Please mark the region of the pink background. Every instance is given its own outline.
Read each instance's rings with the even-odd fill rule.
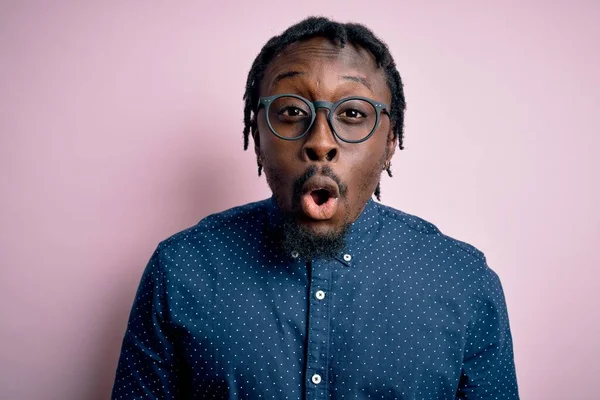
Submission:
[[[108,399],[130,306],[144,266],[159,241],[216,211],[270,195],[264,180],[257,177],[253,152],[242,152],[242,93],[250,63],[268,38],[309,14],[319,14],[366,23],[390,45],[405,83],[408,105],[405,152],[397,152],[392,164],[396,177],[383,179],[383,202],[434,222],[443,232],[478,246],[502,278],[510,312],[521,395],[528,399],[597,399],[600,355],[599,213],[600,83],[600,5],[591,1],[487,4],[476,2],[322,1],[252,1],[243,6],[232,2],[129,2],[3,1],[0,10],[0,392],[3,399]]]

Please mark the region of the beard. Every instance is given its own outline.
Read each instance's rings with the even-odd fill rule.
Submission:
[[[265,165],[265,174],[282,214],[281,222],[278,228],[281,250],[286,254],[296,251],[304,257],[308,259],[322,258],[331,259],[340,254],[345,247],[345,237],[351,224],[348,220],[348,215],[343,219],[347,222],[337,229],[318,234],[297,222],[296,217],[299,208],[304,184],[320,170],[315,166],[311,166],[300,176],[293,181],[293,191],[291,201],[291,210],[284,212],[282,200],[278,195],[282,180],[275,170],[270,169],[268,165]],[[348,188],[329,167],[325,166],[321,170],[321,174],[334,180],[338,186],[341,200],[347,196]]]
[[[321,234],[317,234],[298,224],[294,217],[284,212],[280,229],[281,235],[281,239],[280,243],[283,251],[287,254],[296,251],[304,257],[311,260],[317,258],[332,259],[340,254],[345,249],[345,237],[350,225],[349,223],[336,230]]]

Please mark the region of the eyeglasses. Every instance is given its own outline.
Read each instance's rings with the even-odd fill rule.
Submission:
[[[367,140],[375,131],[379,125],[381,112],[385,112],[389,116],[387,105],[365,97],[354,96],[341,99],[334,103],[326,101],[310,101],[298,95],[290,94],[280,94],[272,96],[260,98],[257,114],[261,107],[265,108],[266,121],[273,134],[284,140],[297,140],[303,138],[310,130],[316,118],[316,109],[323,108],[329,110],[327,119],[330,127],[337,138],[348,143],[359,143]]]

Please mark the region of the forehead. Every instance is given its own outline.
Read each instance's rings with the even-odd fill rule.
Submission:
[[[372,95],[388,98],[390,94],[383,70],[378,66],[372,52],[348,42],[343,48],[326,38],[317,37],[307,40],[290,44],[271,61],[268,65],[260,85],[260,96],[275,94],[284,81],[290,81],[286,78],[293,78],[294,85],[309,86],[316,90],[325,92],[329,89],[333,90],[341,85],[358,85],[362,89],[370,91]]]

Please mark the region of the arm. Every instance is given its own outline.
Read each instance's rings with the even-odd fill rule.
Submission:
[[[507,311],[502,287],[498,276],[486,266],[486,275],[483,280],[479,291],[475,298],[474,312],[468,330],[461,377],[456,398],[461,399],[499,399],[512,400],[519,399],[513,355],[512,341]]]
[[[168,308],[166,302],[164,279],[160,263],[160,245],[151,258],[142,276],[132,308],[123,342],[112,393],[112,399],[172,399],[176,394],[176,386],[174,370],[174,347],[166,319]]]

